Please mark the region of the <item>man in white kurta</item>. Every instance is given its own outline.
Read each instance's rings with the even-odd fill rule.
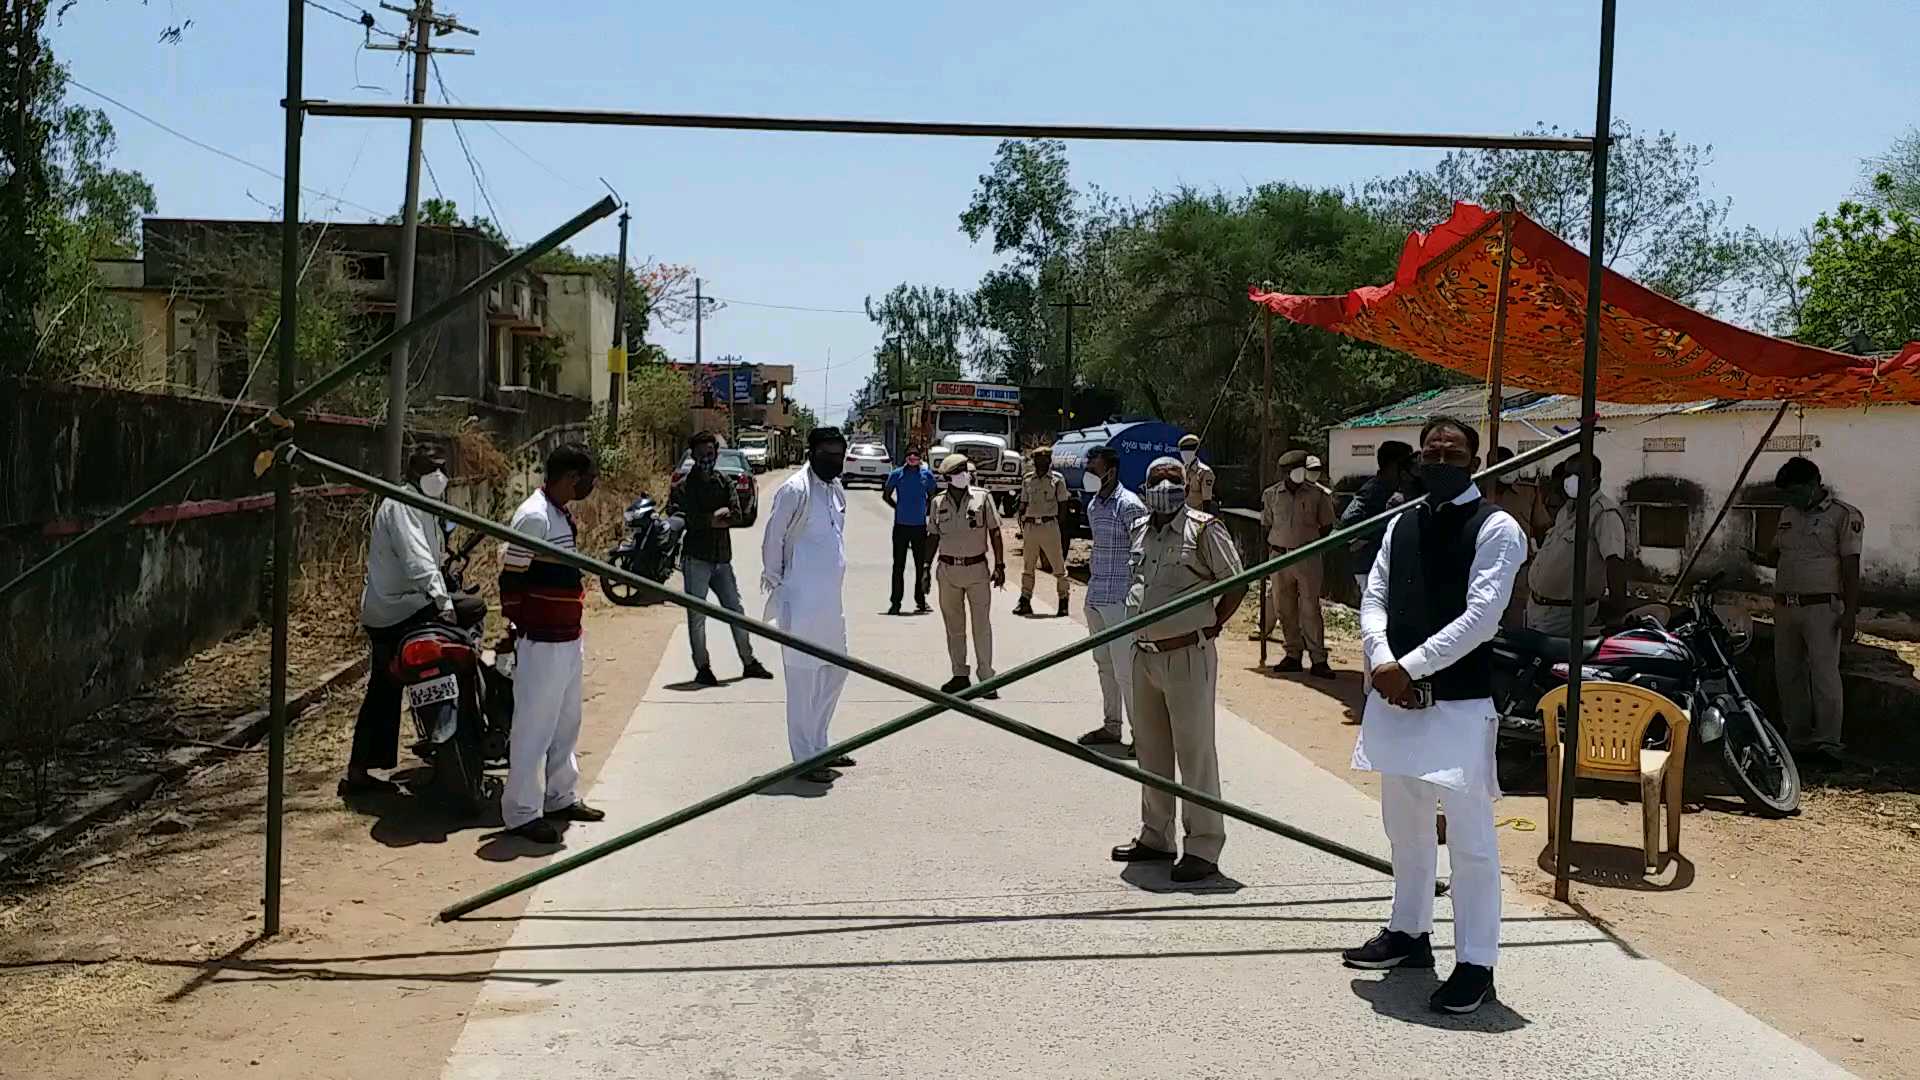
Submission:
[[[775,491],[763,538],[763,590],[769,593],[765,619],[791,634],[844,654],[848,645],[842,593],[845,573],[844,533],[847,499],[839,479],[848,449],[838,428],[817,428],[810,434],[808,463]],[[819,755],[829,745],[828,726],[847,679],[846,669],[790,648],[782,648],[787,694],[787,723],[791,756],[796,762]],[[852,758],[842,757],[802,775],[807,780],[828,784],[842,775],[835,769],[853,766]]]
[[[1467,477],[1478,467],[1477,434],[1460,422],[1436,418],[1423,434],[1421,461],[1432,504],[1408,512],[1390,526],[1362,597],[1360,620],[1371,684],[1352,766],[1381,773],[1382,819],[1390,842],[1396,886],[1388,928],[1366,945],[1342,954],[1347,965],[1360,968],[1429,967],[1438,850],[1433,815],[1436,798],[1447,814],[1455,931],[1456,972],[1432,997],[1435,1010],[1468,1013],[1493,996],[1492,971],[1498,956],[1501,881],[1492,803],[1499,796],[1494,761],[1497,714],[1486,684],[1489,645],[1497,632],[1519,569],[1527,556],[1527,539],[1518,521],[1483,498]],[[1407,549],[1396,563],[1395,544]]]

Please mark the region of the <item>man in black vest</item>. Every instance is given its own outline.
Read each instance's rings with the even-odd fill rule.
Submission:
[[[1368,969],[1434,966],[1430,940],[1438,850],[1433,815],[1437,799],[1445,809],[1450,857],[1456,967],[1430,1000],[1437,1012],[1469,1013],[1494,996],[1493,971],[1498,952],[1501,876],[1492,805],[1499,794],[1493,761],[1497,716],[1491,696],[1491,646],[1529,546],[1521,524],[1478,492],[1470,476],[1479,467],[1477,431],[1458,419],[1436,416],[1423,427],[1418,462],[1429,502],[1397,518],[1382,543],[1361,602],[1360,623],[1372,684],[1352,765],[1381,774],[1381,806],[1395,874],[1394,902],[1388,926],[1365,945],[1342,954],[1347,966]]]

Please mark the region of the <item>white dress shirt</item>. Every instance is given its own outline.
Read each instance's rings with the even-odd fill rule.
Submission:
[[[1394,660],[1415,680],[1422,680],[1455,663],[1495,638],[1518,572],[1528,555],[1527,538],[1519,522],[1507,513],[1490,514],[1478,533],[1464,612],[1403,656],[1394,656],[1387,636],[1392,527],[1387,531],[1368,580],[1360,608],[1361,636],[1369,671]],[[1426,709],[1408,710],[1393,705],[1369,689],[1359,740],[1353,753],[1353,768],[1419,778],[1460,791],[1481,783],[1497,795],[1492,753],[1497,727],[1491,698],[1438,702]],[[1453,501],[1461,505],[1482,497],[1472,485]]]
[[[361,625],[378,629],[396,625],[430,604],[445,613],[453,610],[452,599],[441,573],[437,555],[441,534],[437,516],[390,499],[382,501],[377,509],[369,543],[367,570],[361,610]]]

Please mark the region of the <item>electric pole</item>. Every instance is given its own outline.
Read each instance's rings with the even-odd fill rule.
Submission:
[[[896,406],[895,433],[895,454],[898,462],[904,464],[906,441],[904,392],[904,383],[902,379],[903,345],[897,337],[893,344],[893,388]]]
[[[1066,323],[1064,374],[1062,382],[1062,402],[1060,412],[1060,431],[1072,430],[1073,413],[1071,400],[1073,376],[1073,332],[1074,312],[1075,308],[1092,307],[1092,303],[1070,299],[1051,303],[1047,306],[1065,309]]]
[[[609,435],[618,439],[620,414],[628,363],[628,342],[626,332],[628,229],[631,215],[623,208],[618,222],[619,228],[618,262],[615,273],[615,322],[609,362],[608,409]]]
[[[472,55],[474,50],[433,48],[429,38],[457,31],[477,35],[478,31],[459,24],[453,15],[435,15],[432,0],[418,0],[414,8],[399,7],[382,1],[381,8],[408,16],[410,37],[387,44],[368,43],[368,49],[414,53],[410,101],[414,104],[425,104],[429,65],[435,53]],[[423,152],[424,121],[416,116],[409,122],[409,144],[402,218],[402,232],[396,286],[396,326],[405,326],[412,318],[418,227],[419,194]],[[390,361],[385,451],[387,478],[396,483],[404,480],[404,442],[411,344],[403,341],[395,348]]]

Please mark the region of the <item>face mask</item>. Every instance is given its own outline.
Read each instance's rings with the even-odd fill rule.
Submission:
[[[971,487],[971,473],[963,471],[951,475],[948,479],[949,488],[964,491]]]
[[[1442,463],[1422,464],[1420,474],[1426,488],[1435,503],[1442,504],[1450,503],[1471,485],[1471,474],[1466,467]]]
[[[1788,504],[1797,509],[1806,510],[1811,508],[1817,500],[1818,488],[1802,487],[1795,487],[1787,490],[1786,497]]]
[[[1296,485],[1304,483],[1307,477],[1307,471],[1303,468],[1293,468],[1288,475],[1288,480],[1292,483]]]
[[[1186,491],[1184,485],[1170,480],[1162,480],[1147,487],[1143,494],[1144,502],[1151,512],[1162,515],[1175,513],[1184,506],[1186,499]]]
[[[844,467],[844,459],[837,454],[833,455],[815,455],[812,459],[811,465],[817,476],[824,482],[830,483],[840,476]]]
[[[1562,487],[1567,498],[1572,499],[1578,497],[1580,485],[1580,478],[1576,475],[1568,475],[1563,478]]]
[[[1051,472],[1052,464],[1049,459],[1041,459],[1034,462],[1034,467],[1035,475],[1045,476]]]
[[[696,466],[703,470],[712,470],[717,460],[717,452],[709,451],[696,452],[693,459]]]
[[[1197,451],[1191,450],[1181,450],[1180,457],[1186,465],[1191,466],[1197,459]]]
[[[906,466],[910,469],[919,469],[921,462],[917,455],[909,455],[906,460]]]
[[[1096,494],[1100,492],[1104,485],[1103,478],[1088,469],[1083,474],[1083,490],[1089,493]]]
[[[436,470],[422,476],[419,480],[419,487],[422,493],[429,498],[438,500],[445,494],[450,485],[449,477],[441,470]]]

